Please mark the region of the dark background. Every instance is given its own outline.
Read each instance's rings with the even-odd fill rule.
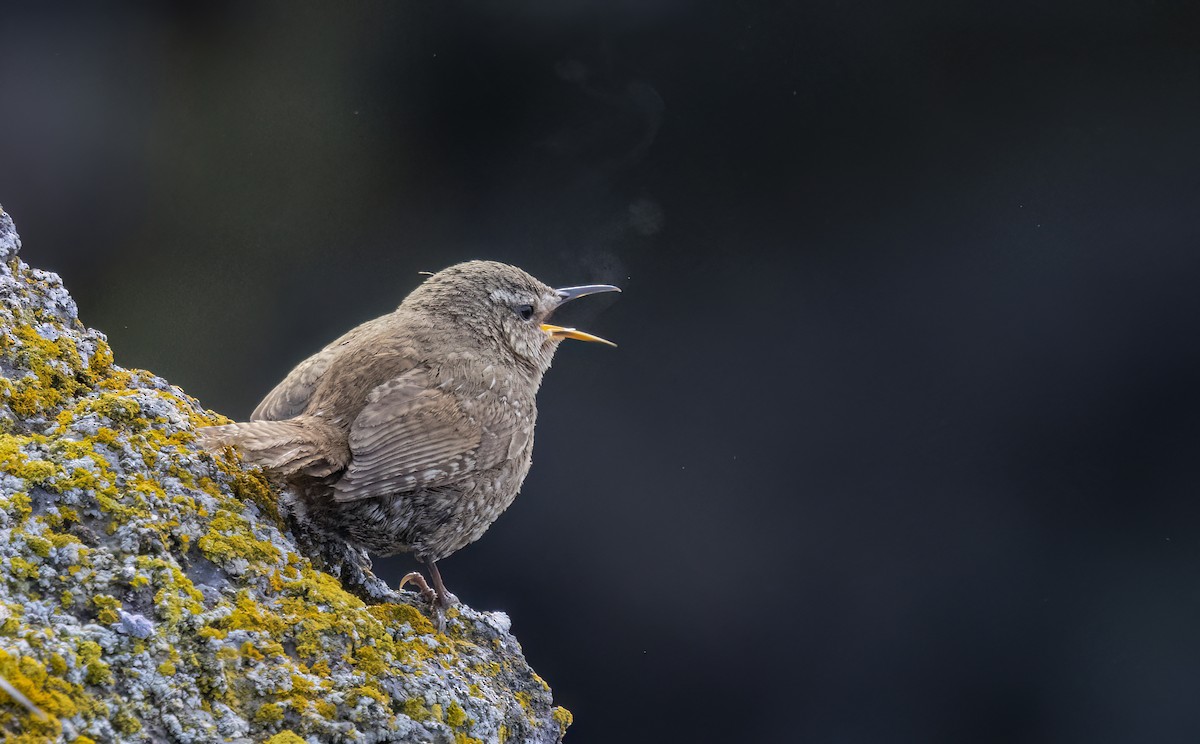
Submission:
[[[477,256],[515,262],[552,284],[614,281],[626,294],[580,301],[570,319],[622,346],[565,345],[543,387],[535,464],[519,500],[480,542],[441,563],[448,585],[471,606],[508,611],[530,661],[577,717],[567,742],[1193,742],[1200,739],[1200,408],[1195,391],[1200,368],[1200,16],[1194,2],[686,2],[646,0],[439,3],[393,0],[366,5],[208,3],[154,10],[139,5],[64,12],[7,6],[0,18],[0,201],[19,223],[27,262],[62,273],[88,323],[108,333],[120,363],[153,369],[219,411],[240,419],[299,360],[354,324],[392,309],[426,271]],[[393,582],[411,563],[392,559],[377,564]]]

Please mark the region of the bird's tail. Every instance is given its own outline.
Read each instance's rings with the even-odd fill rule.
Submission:
[[[210,451],[217,451],[229,445],[240,451],[248,463],[285,476],[298,475],[325,477],[345,468],[349,460],[349,453],[346,433],[319,419],[305,416],[281,421],[255,421],[199,428],[198,435],[200,445]]]

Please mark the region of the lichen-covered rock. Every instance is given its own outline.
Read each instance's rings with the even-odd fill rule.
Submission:
[[[225,421],[158,377],[116,366],[103,335],[80,324],[74,303],[56,275],[29,268],[16,257],[20,244],[11,220],[0,208],[0,732],[6,741],[131,742],[554,742],[560,740],[571,714],[552,705],[549,688],[526,664],[504,614],[452,609],[446,634],[438,633],[408,597],[386,592],[363,563],[349,567],[358,585],[374,582],[377,601],[365,602],[309,560],[280,515],[277,494],[259,473],[243,470],[236,461],[204,454],[194,443],[195,427]]]

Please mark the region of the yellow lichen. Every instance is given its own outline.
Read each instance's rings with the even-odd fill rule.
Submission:
[[[38,660],[28,656],[16,656],[0,648],[0,675],[35,706],[47,716],[41,719],[22,707],[8,707],[0,717],[0,728],[10,723],[15,723],[28,734],[52,740],[61,736],[60,718],[67,718],[82,714],[88,716],[94,715],[98,709],[96,701],[87,694],[81,686],[67,681],[61,674],[50,671]]]
[[[7,499],[0,499],[0,508],[3,508],[13,519],[16,524],[20,525],[32,515],[32,502],[26,493],[22,492],[15,492]],[[6,467],[4,471],[11,472]]]
[[[119,611],[122,606],[121,602],[115,598],[107,595],[98,595],[92,598],[92,604],[97,609],[96,618],[100,623],[107,625],[116,624],[119,620]]]
[[[264,724],[275,723],[282,720],[284,714],[281,706],[273,703],[268,703],[260,706],[255,714],[254,719],[255,722]]]
[[[416,634],[423,635],[432,634],[434,629],[431,621],[414,607],[404,604],[381,604],[368,607],[368,612],[389,627],[397,627],[406,623],[411,627]]]
[[[427,720],[431,714],[430,710],[425,705],[425,701],[421,698],[412,697],[405,700],[402,706],[401,711],[410,718],[418,722]]]
[[[529,692],[523,691],[517,691],[514,695],[514,697],[520,706],[527,711],[532,707],[532,698]]]
[[[446,711],[445,719],[447,724],[456,728],[463,725],[467,720],[465,711],[457,701],[452,701]]]
[[[289,729],[278,733],[266,740],[265,744],[306,744],[304,739],[299,736]]]
[[[277,495],[260,471],[250,471],[238,469],[233,472],[233,487],[234,493],[239,499],[255,503],[273,523],[281,529],[286,529],[279,511]]]
[[[113,718],[112,722],[117,730],[126,734],[134,734],[138,732],[142,729],[142,723],[138,718],[127,711],[123,710],[117,713]]]
[[[328,661],[324,659],[320,659],[312,664],[310,668],[311,673],[320,677],[326,678],[330,676],[332,672]]]
[[[18,616],[11,616],[4,619],[0,624],[0,634],[7,635],[16,635],[21,628],[21,622]],[[12,606],[8,605],[9,610],[12,611]]]
[[[13,556],[9,562],[10,572],[12,576],[19,579],[32,580],[36,580],[39,575],[39,569],[37,565],[30,562],[19,556]]]
[[[32,535],[25,535],[25,543],[34,554],[44,558],[48,558],[53,545],[49,540],[40,536]]]
[[[373,682],[369,682],[362,685],[355,687],[348,691],[347,695],[347,699],[350,705],[357,705],[360,698],[365,697],[375,700],[386,709],[390,709],[391,698],[385,693]]]
[[[335,717],[337,713],[337,707],[332,703],[325,700],[317,700],[313,702],[313,706],[319,715],[327,719],[331,719]]]
[[[266,658],[264,654],[258,650],[252,642],[247,641],[242,644],[239,650],[241,657],[255,662],[262,661]]]
[[[78,655],[80,662],[86,670],[85,679],[89,684],[98,686],[112,683],[113,677],[109,665],[100,660],[102,650],[98,643],[91,641],[83,641],[78,648]]]
[[[351,662],[360,673],[369,676],[378,676],[385,672],[387,665],[380,655],[377,649],[370,646],[364,646],[355,650],[350,658]]]
[[[299,674],[291,674],[291,682],[293,691],[300,694],[308,694],[313,692],[314,686],[308,678]]]
[[[7,335],[0,336],[0,348],[10,355],[16,367],[27,370],[31,373],[4,379],[4,392],[13,411],[22,419],[30,419],[49,414],[66,400],[76,397],[96,382],[94,374],[84,367],[82,359],[73,341],[64,335],[53,341],[42,337],[31,323],[18,322],[8,327],[11,337]]]
[[[537,721],[532,696],[528,691],[520,690],[513,693],[514,698],[524,711],[527,719],[532,725],[536,725]]]
[[[45,443],[45,437],[16,435],[11,433],[0,434],[0,470],[29,482],[30,485],[43,485],[57,473],[57,466],[53,462],[28,454],[25,449],[32,449]],[[27,495],[22,493],[28,503]]]
[[[60,677],[66,674],[68,669],[66,661],[60,654],[52,653],[48,659],[48,668],[50,673]]]
[[[272,636],[282,634],[287,628],[288,624],[283,618],[254,601],[250,596],[247,590],[241,590],[235,599],[233,611],[225,618],[218,622],[218,627],[254,631],[262,631]]]
[[[558,706],[553,708],[552,713],[552,720],[559,725],[560,732],[565,732],[573,723],[573,714],[564,707]]]
[[[211,520],[209,530],[197,543],[197,547],[208,557],[217,562],[224,562],[234,558],[242,558],[252,562],[275,562],[281,558],[280,550],[269,542],[255,538],[251,531],[249,522],[243,517],[227,509],[222,509]]]

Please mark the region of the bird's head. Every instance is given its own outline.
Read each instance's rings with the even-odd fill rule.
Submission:
[[[575,329],[562,327],[549,322],[553,313],[566,302],[591,294],[621,290],[613,285],[591,285],[554,289],[515,266],[492,261],[470,261],[452,266],[434,274],[406,299],[403,306],[430,316],[437,328],[446,327],[465,341],[471,341],[499,354],[501,358],[529,368],[540,374],[548,369],[559,344],[565,337],[614,345],[609,341]]]

